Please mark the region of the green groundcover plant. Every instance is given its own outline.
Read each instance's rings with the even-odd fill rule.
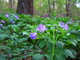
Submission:
[[[57,17],[50,18],[46,18],[32,17],[29,15],[25,15],[21,14],[23,15],[9,14],[0,14],[0,60],[8,60],[6,59],[13,60],[17,60],[27,58],[31,58],[33,60],[44,60],[42,59],[49,60],[62,60],[73,59],[77,59],[79,60],[80,58],[80,57],[76,57],[80,54],[80,49],[79,51],[80,45],[80,21],[78,20],[74,22],[73,20],[67,17],[63,18],[64,17],[60,17],[56,18]]]

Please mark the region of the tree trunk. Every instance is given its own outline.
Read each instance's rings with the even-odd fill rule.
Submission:
[[[49,18],[51,13],[50,1],[51,0],[48,0],[48,10]]]
[[[14,9],[15,3],[14,5],[14,0],[9,0],[10,9]]]
[[[57,9],[57,2],[56,1],[58,0],[53,0],[53,16],[56,17],[57,13],[56,15]]]
[[[33,0],[18,0],[17,13],[20,14],[28,14],[33,15]]]
[[[66,0],[66,13],[67,11],[66,16],[70,16],[69,17],[71,16],[70,9],[70,4],[71,0]]]
[[[56,11],[57,10],[56,7],[56,0],[53,0],[53,10]]]

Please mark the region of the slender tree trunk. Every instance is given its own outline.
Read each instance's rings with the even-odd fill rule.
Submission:
[[[70,18],[71,14],[70,9],[70,4],[71,0],[66,0],[66,13],[67,11],[66,16],[69,16]]]
[[[57,7],[56,0],[53,0],[53,15],[56,17],[57,14],[54,13],[56,13]]]
[[[51,13],[50,1],[51,0],[48,0],[48,10],[49,18]]]
[[[18,0],[17,13],[20,14],[28,14],[33,15],[33,0]]]
[[[53,0],[53,10],[56,11],[56,0]]]
[[[9,0],[10,9],[14,9],[15,3],[14,5],[14,0]]]

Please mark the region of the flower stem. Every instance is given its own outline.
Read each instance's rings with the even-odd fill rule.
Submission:
[[[53,56],[54,58],[54,46],[55,40],[54,42],[55,39],[54,38],[55,34],[54,36],[54,29],[53,32],[53,40],[52,38],[53,42],[52,54],[52,60],[54,60]]]
[[[53,59],[54,55],[54,45],[53,43],[52,55],[52,60],[54,60],[54,57]]]
[[[52,41],[53,43],[52,54],[52,60],[54,60],[55,51],[55,47],[56,39],[56,33],[55,35],[56,30],[56,26],[54,26],[53,33],[53,37]]]

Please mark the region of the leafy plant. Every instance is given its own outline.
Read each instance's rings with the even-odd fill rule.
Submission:
[[[52,59],[57,60],[61,60],[59,59],[63,60],[72,59],[70,58],[74,59],[78,58],[78,59],[80,58],[75,56],[79,55],[80,49],[79,51],[80,41],[80,30],[79,25],[80,27],[79,21],[74,22],[70,19],[72,18],[54,18],[56,17],[50,18],[45,18],[33,17],[33,18],[29,15],[25,15],[21,14],[23,15],[7,14],[9,15],[8,19],[5,14],[0,14],[0,25],[1,23],[0,28],[0,59],[6,60],[7,59],[15,60],[17,59],[32,58],[34,60],[39,60],[43,59],[50,60]],[[58,23],[62,22],[65,23],[61,25]],[[68,26],[67,29],[68,28],[67,30],[65,29],[66,27],[64,26]],[[12,23],[13,20],[16,23]],[[17,18],[14,17],[17,16]],[[5,21],[5,23],[2,22]],[[71,24],[69,23],[72,22]],[[31,35],[29,34],[32,33]],[[33,33],[38,33],[36,34]],[[34,39],[32,38],[35,37]],[[43,28],[44,26],[44,30]],[[40,27],[41,26],[43,27]]]

